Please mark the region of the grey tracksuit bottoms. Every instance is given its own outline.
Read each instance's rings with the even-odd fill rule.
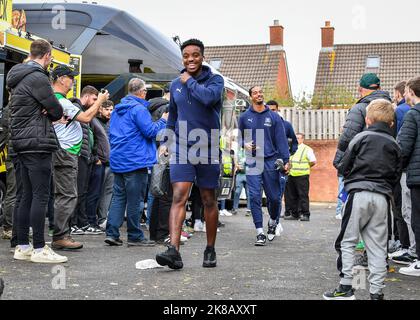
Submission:
[[[388,216],[390,205],[389,201],[385,195],[367,191],[362,191],[350,194],[345,207],[341,230],[340,234],[336,242],[335,247],[338,253],[337,265],[341,279],[340,284],[345,285],[352,285],[353,281],[353,271],[355,251],[360,235],[364,241],[368,258],[368,263],[370,274],[368,278],[370,285],[370,294],[380,294],[385,286],[384,285],[387,273],[387,264]]]

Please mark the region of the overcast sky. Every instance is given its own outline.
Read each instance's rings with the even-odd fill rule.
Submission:
[[[352,0],[318,0],[314,1],[304,0],[217,0],[207,1],[151,0],[147,1],[135,0],[96,0],[100,4],[117,7],[130,13],[170,37],[178,35],[183,41],[193,37],[201,39],[205,45],[232,45],[269,43],[269,27],[276,18],[285,27],[284,44],[287,55],[293,93],[295,96],[303,91],[312,92],[316,74],[318,56],[321,45],[321,28],[326,20],[330,20],[335,28],[335,40],[336,44],[347,43],[393,42],[408,41],[420,41],[419,23],[420,7],[420,0],[384,0],[380,1]],[[13,0],[22,3],[43,1],[21,0]]]

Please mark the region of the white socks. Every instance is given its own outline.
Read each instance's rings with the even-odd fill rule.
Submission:
[[[264,234],[264,229],[262,228],[257,228],[256,232],[257,230],[257,236],[261,234]]]

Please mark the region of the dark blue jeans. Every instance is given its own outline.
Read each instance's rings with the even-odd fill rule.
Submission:
[[[92,168],[91,174],[90,176],[87,196],[86,203],[86,211],[89,223],[92,226],[97,226],[98,222],[97,213],[98,206],[100,197],[105,173],[105,166],[101,164],[101,165],[94,164]]]
[[[120,238],[120,232],[119,231],[124,221],[125,212],[127,212],[127,223],[128,241],[140,241],[144,239],[144,234],[140,228],[140,218],[144,208],[144,201],[147,189],[148,181],[148,173],[146,168],[129,173],[119,174],[115,172],[113,191],[113,195],[109,212],[106,230],[106,236],[115,239]]]

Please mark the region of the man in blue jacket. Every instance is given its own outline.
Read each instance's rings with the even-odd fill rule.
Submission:
[[[110,167],[115,176],[112,201],[110,206],[106,230],[106,238],[105,242],[111,246],[122,246],[119,230],[123,223],[126,210],[127,213],[128,246],[153,246],[154,242],[146,239],[140,227],[140,216],[148,182],[148,168],[153,166],[157,162],[155,141],[158,133],[166,127],[168,113],[164,113],[161,119],[154,123],[148,109],[148,103],[145,99],[147,91],[144,81],[134,77],[128,84],[129,95],[122,99],[120,104],[116,106],[111,118],[109,133],[111,149],[110,160]]]
[[[183,264],[179,251],[181,229],[186,215],[185,207],[193,182],[200,190],[206,223],[207,245],[204,255],[203,267],[208,268],[217,267],[215,245],[218,221],[218,210],[216,192],[219,186],[220,166],[220,151],[219,147],[220,133],[220,114],[222,107],[222,96],[224,88],[224,79],[219,75],[213,74],[208,66],[203,66],[204,56],[204,44],[195,38],[182,43],[181,49],[185,68],[182,72],[181,76],[172,83],[171,88],[167,137],[175,139],[175,143],[170,143],[171,157],[170,175],[173,188],[173,201],[170,213],[170,234],[171,244],[166,252],[157,255],[156,259],[159,264],[174,269],[181,269]]]
[[[263,225],[262,202],[262,185],[267,196],[270,218],[268,226],[268,240],[273,241],[276,235],[277,220],[280,215],[280,184],[281,170],[278,170],[278,161],[282,159],[284,166],[284,171],[288,171],[290,153],[283,120],[278,113],[271,111],[268,107],[264,105],[264,97],[262,87],[256,86],[250,89],[249,93],[252,100],[252,106],[239,118],[239,128],[244,145],[247,152],[247,183],[249,187],[249,193],[251,201],[251,209],[254,222],[257,232],[256,246],[265,246],[267,238],[264,233]]]

